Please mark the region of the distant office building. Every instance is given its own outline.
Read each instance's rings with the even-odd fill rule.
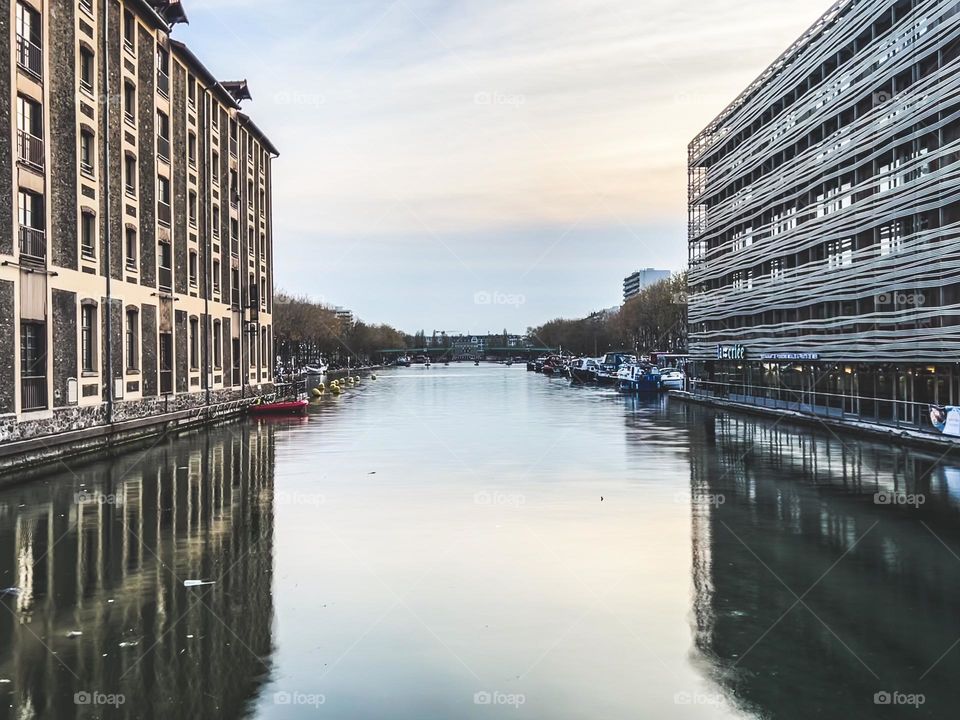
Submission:
[[[335,316],[341,325],[343,329],[348,329],[354,325],[355,321],[354,315],[352,311],[341,307],[335,307],[334,312]]]
[[[623,295],[624,303],[640,293],[640,291],[659,281],[671,278],[671,271],[667,270],[659,270],[651,268],[646,268],[638,271],[625,278],[623,282]]]
[[[960,201],[956,192],[960,171],[960,98],[950,90],[960,76],[960,27],[957,0],[855,2],[839,0],[689,145],[689,347],[705,389],[734,394],[748,402],[930,429],[929,404],[960,405]]]

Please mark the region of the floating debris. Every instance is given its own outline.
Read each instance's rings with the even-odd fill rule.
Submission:
[[[209,585],[215,584],[215,581],[191,580],[185,580],[183,583],[185,587],[193,587]]]
[[[11,683],[11,680],[7,678],[0,678],[0,684],[7,684]]]
[[[119,643],[118,647],[123,648],[131,647],[135,647],[139,645],[139,640],[133,641],[124,641]]]
[[[75,630],[67,633],[66,636],[68,638],[73,638],[78,637],[83,635],[82,631]]]

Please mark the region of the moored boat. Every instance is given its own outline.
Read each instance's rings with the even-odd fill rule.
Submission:
[[[309,401],[301,399],[270,402],[260,402],[249,406],[248,412],[253,415],[280,415],[299,414],[305,412]]]

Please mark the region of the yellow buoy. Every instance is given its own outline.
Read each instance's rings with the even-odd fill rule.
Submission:
[[[358,384],[361,380],[361,377],[359,375],[354,377],[355,380]]]
[[[337,385],[332,385],[331,390],[331,392],[335,395],[339,395],[341,392],[341,388]]]
[[[320,396],[321,395],[321,391],[317,388],[312,388],[311,393],[312,397],[316,398]]]
[[[322,393],[326,388],[325,384],[321,382],[321,383],[318,384],[317,389]]]

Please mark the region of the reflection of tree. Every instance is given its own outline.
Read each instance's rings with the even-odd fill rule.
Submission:
[[[918,717],[946,717],[952,713],[954,677],[960,669],[960,654],[947,656],[921,681],[922,675],[960,634],[960,564],[920,522],[927,523],[950,547],[960,545],[954,508],[928,477],[936,456],[805,433],[759,421],[698,411],[690,417],[695,643],[707,671],[737,702],[768,718],[877,717],[872,696],[881,690],[925,693],[927,700]],[[890,488],[927,495],[927,504],[920,510],[874,504],[873,494]]]
[[[139,463],[137,453],[117,459],[113,464],[80,469],[76,484],[70,475],[0,495],[0,587],[15,585],[23,589],[19,596],[2,600],[8,609],[0,609],[0,677],[12,682],[0,685],[0,717],[82,717],[106,714],[112,717],[240,717],[266,674],[271,648],[272,494],[274,451],[273,428],[225,429],[185,437],[147,453]],[[122,693],[127,700],[119,711],[75,705],[74,692]],[[216,580],[216,584],[195,588],[183,587],[186,579]],[[83,482],[89,502],[75,502]],[[83,636],[67,638],[72,631],[81,631]]]

